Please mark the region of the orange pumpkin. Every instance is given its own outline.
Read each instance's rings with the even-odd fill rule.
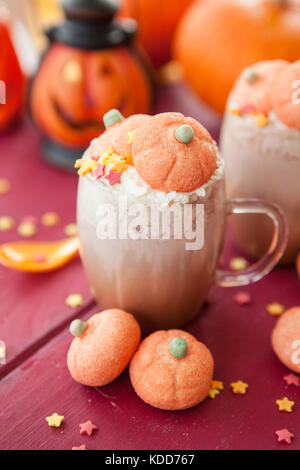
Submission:
[[[176,34],[174,46],[175,56],[182,65],[187,79],[196,92],[210,105],[220,112],[224,111],[227,98],[235,81],[243,69],[256,62],[269,59],[285,59],[292,62],[298,60],[300,56],[300,12],[299,3],[294,0],[258,0],[254,2],[239,2],[235,0],[203,0],[194,4],[187,12],[179,26]]]
[[[62,145],[86,148],[90,141],[105,130],[100,117],[112,108],[118,108],[125,117],[135,113],[146,113],[150,111],[152,100],[152,90],[150,81],[139,61],[128,47],[124,46],[98,51],[88,51],[72,47],[59,43],[54,43],[45,57],[36,77],[33,87],[31,101],[33,115],[38,125],[47,137]]]
[[[170,330],[168,331],[158,331],[150,335],[141,343],[130,364],[130,376],[131,382],[136,392],[142,400],[151,405],[160,409],[171,410],[187,409],[200,403],[207,397],[210,389],[214,366],[214,360],[208,348],[189,333],[179,330]]]
[[[176,27],[181,17],[188,7],[192,4],[194,0],[121,0],[121,16],[134,18],[139,23],[139,38],[140,42],[150,58],[155,67],[159,67],[171,59],[171,47],[172,41]]]
[[[0,55],[0,79],[3,83],[1,85],[1,94],[5,94],[5,100],[3,100],[4,96],[1,96],[0,113],[0,131],[4,130],[12,124],[19,116],[23,109],[25,86],[26,81],[19,64],[10,36],[8,27],[5,23],[0,23],[0,42],[1,46]]]

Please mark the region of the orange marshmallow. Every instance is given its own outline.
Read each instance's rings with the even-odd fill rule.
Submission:
[[[237,81],[234,87],[231,95],[233,100],[239,109],[242,110],[245,106],[250,109],[252,107],[256,112],[260,112],[268,115],[273,108],[272,99],[274,96],[274,91],[271,84],[276,75],[283,70],[285,70],[289,63],[282,60],[276,60],[272,61],[267,61],[259,62],[245,69]]]
[[[91,148],[91,152],[94,156],[101,155],[105,151],[111,147],[113,148],[114,152],[120,155],[132,154],[132,143],[130,143],[134,138],[134,136],[132,140],[132,134],[130,134],[143,124],[149,120],[151,116],[140,114],[138,115],[134,115],[107,128],[105,132],[101,136],[92,143]]]
[[[211,353],[203,343],[199,342],[189,333],[179,330],[171,330],[167,331],[158,331],[150,335],[141,343],[130,364],[130,376],[131,382],[136,392],[141,399],[154,407],[166,410],[178,410],[190,408],[200,403],[208,396],[213,375],[214,363]]]
[[[289,65],[279,72],[272,82],[272,87],[273,108],[280,120],[289,127],[300,130],[300,60]]]
[[[124,370],[127,366],[131,357],[139,344],[141,334],[139,325],[132,315],[120,309],[110,309],[92,316],[86,323],[76,320],[71,324],[70,331],[76,336],[72,342],[68,353],[67,362],[70,373],[74,380],[84,385],[93,386],[103,386],[115,380]]]
[[[188,118],[179,113],[163,113],[146,120],[138,129],[134,139],[132,148],[134,164],[138,173],[152,188],[166,192],[192,192],[209,180],[217,166],[217,156],[213,141],[210,135],[202,125],[192,118]],[[186,134],[186,130],[192,133],[189,138]],[[178,140],[179,130],[182,141]]]
[[[285,312],[278,320],[272,334],[271,338],[273,350],[281,362],[287,367],[295,372],[300,373],[300,307],[294,307]]]

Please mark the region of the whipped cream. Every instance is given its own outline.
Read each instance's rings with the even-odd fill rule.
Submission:
[[[188,193],[182,193],[174,191],[168,193],[154,189],[143,180],[134,166],[129,166],[128,169],[123,172],[120,179],[122,183],[111,186],[108,180],[104,178],[97,180],[95,178],[92,174],[88,174],[84,177],[93,180],[98,185],[110,192],[117,198],[119,197],[120,193],[125,194],[130,198],[137,200],[142,203],[149,204],[169,205],[171,203],[181,203],[183,204],[195,202],[200,198],[205,198],[208,187],[216,181],[222,179],[224,176],[224,162],[215,142],[215,147],[217,151],[217,168],[209,180],[199,188],[192,192]],[[97,142],[97,138],[91,142],[91,145],[84,154],[82,158],[87,159],[92,157],[93,151],[92,153],[93,145]]]

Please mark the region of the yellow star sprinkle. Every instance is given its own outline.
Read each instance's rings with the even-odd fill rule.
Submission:
[[[248,386],[248,384],[242,381],[238,381],[230,384],[232,388],[233,393],[238,394],[246,394]]]
[[[214,399],[218,394],[219,396],[220,392],[218,389],[214,388],[210,388],[208,395],[209,398]]]
[[[36,225],[30,222],[22,222],[18,227],[18,234],[22,236],[23,237],[28,238],[36,234]]]
[[[286,397],[282,398],[284,399],[280,399],[276,400],[277,406],[278,404],[279,411],[293,412],[293,407],[295,402],[290,400]]]
[[[230,267],[232,270],[239,271],[245,270],[248,266],[248,261],[241,257],[235,257],[237,258],[232,258],[230,261]]]
[[[261,128],[266,127],[268,125],[269,121],[268,117],[261,113],[260,113],[256,116],[255,121],[257,126]]]
[[[72,237],[72,236],[76,236],[78,232],[77,225],[75,223],[71,223],[67,225],[66,225],[63,230],[65,235]]]
[[[222,381],[212,380],[211,384],[211,388],[219,390],[223,390],[224,388],[223,382]]]
[[[130,132],[128,132],[128,138],[129,136],[128,143],[129,144],[133,144],[133,141],[135,136],[137,132],[137,129],[134,130]]]
[[[12,230],[15,224],[14,220],[11,217],[5,216],[1,217],[0,218],[0,231],[7,231]]]
[[[70,294],[65,300],[66,305],[70,307],[75,308],[79,307],[83,305],[83,298],[81,294]]]
[[[55,413],[51,416],[49,416],[45,418],[48,423],[49,426],[54,427],[60,427],[64,419],[64,416],[61,416],[56,413]]]
[[[285,309],[285,308],[282,304],[275,302],[273,303],[269,303],[271,304],[266,305],[266,309],[270,315],[277,316],[279,316],[284,313]]]
[[[116,161],[116,162],[112,164],[111,169],[113,171],[121,173],[126,170],[128,169],[128,165],[125,162],[121,161]]]
[[[237,108],[229,108],[228,111],[230,113],[237,116],[240,116],[240,110]]]
[[[88,173],[91,172],[96,169],[97,165],[97,162],[91,159],[79,159],[81,160],[77,160],[75,164],[75,168],[79,168],[78,175],[80,176],[84,176]]]
[[[9,192],[11,185],[9,181],[5,179],[0,179],[0,194],[3,195]]]
[[[44,226],[49,227],[55,226],[59,223],[60,219],[58,214],[54,212],[48,212],[50,213],[46,213],[42,216],[41,221]]]

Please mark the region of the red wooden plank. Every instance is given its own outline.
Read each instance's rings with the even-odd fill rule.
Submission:
[[[246,289],[253,295],[253,304],[242,308],[231,299],[236,289],[214,289],[211,296],[211,303],[188,329],[211,348],[216,362],[215,378],[224,381],[225,389],[218,397],[190,410],[179,412],[168,412],[157,410],[143,403],[132,390],[127,371],[115,382],[100,390],[84,387],[74,382],[70,377],[66,367],[66,354],[71,338],[66,331],[42,348],[26,362],[3,380],[0,389],[1,413],[1,449],[70,449],[75,445],[86,444],[87,449],[149,449],[153,450],[162,449],[172,450],[185,449],[300,449],[300,388],[286,385],[282,377],[288,372],[271,351],[270,333],[276,320],[265,311],[265,305],[271,301],[280,301],[288,307],[299,302],[299,284],[294,270],[277,269],[263,281]],[[78,424],[89,419],[98,425],[99,429],[92,437],[80,436]],[[55,412],[65,415],[65,423],[61,429],[48,428],[45,417]],[[249,383],[249,391],[245,396],[235,395],[230,391],[229,383],[240,379]],[[285,396],[295,401],[294,413],[278,412],[275,400]],[[275,431],[283,428],[290,430],[296,436],[290,446],[276,441]]]

